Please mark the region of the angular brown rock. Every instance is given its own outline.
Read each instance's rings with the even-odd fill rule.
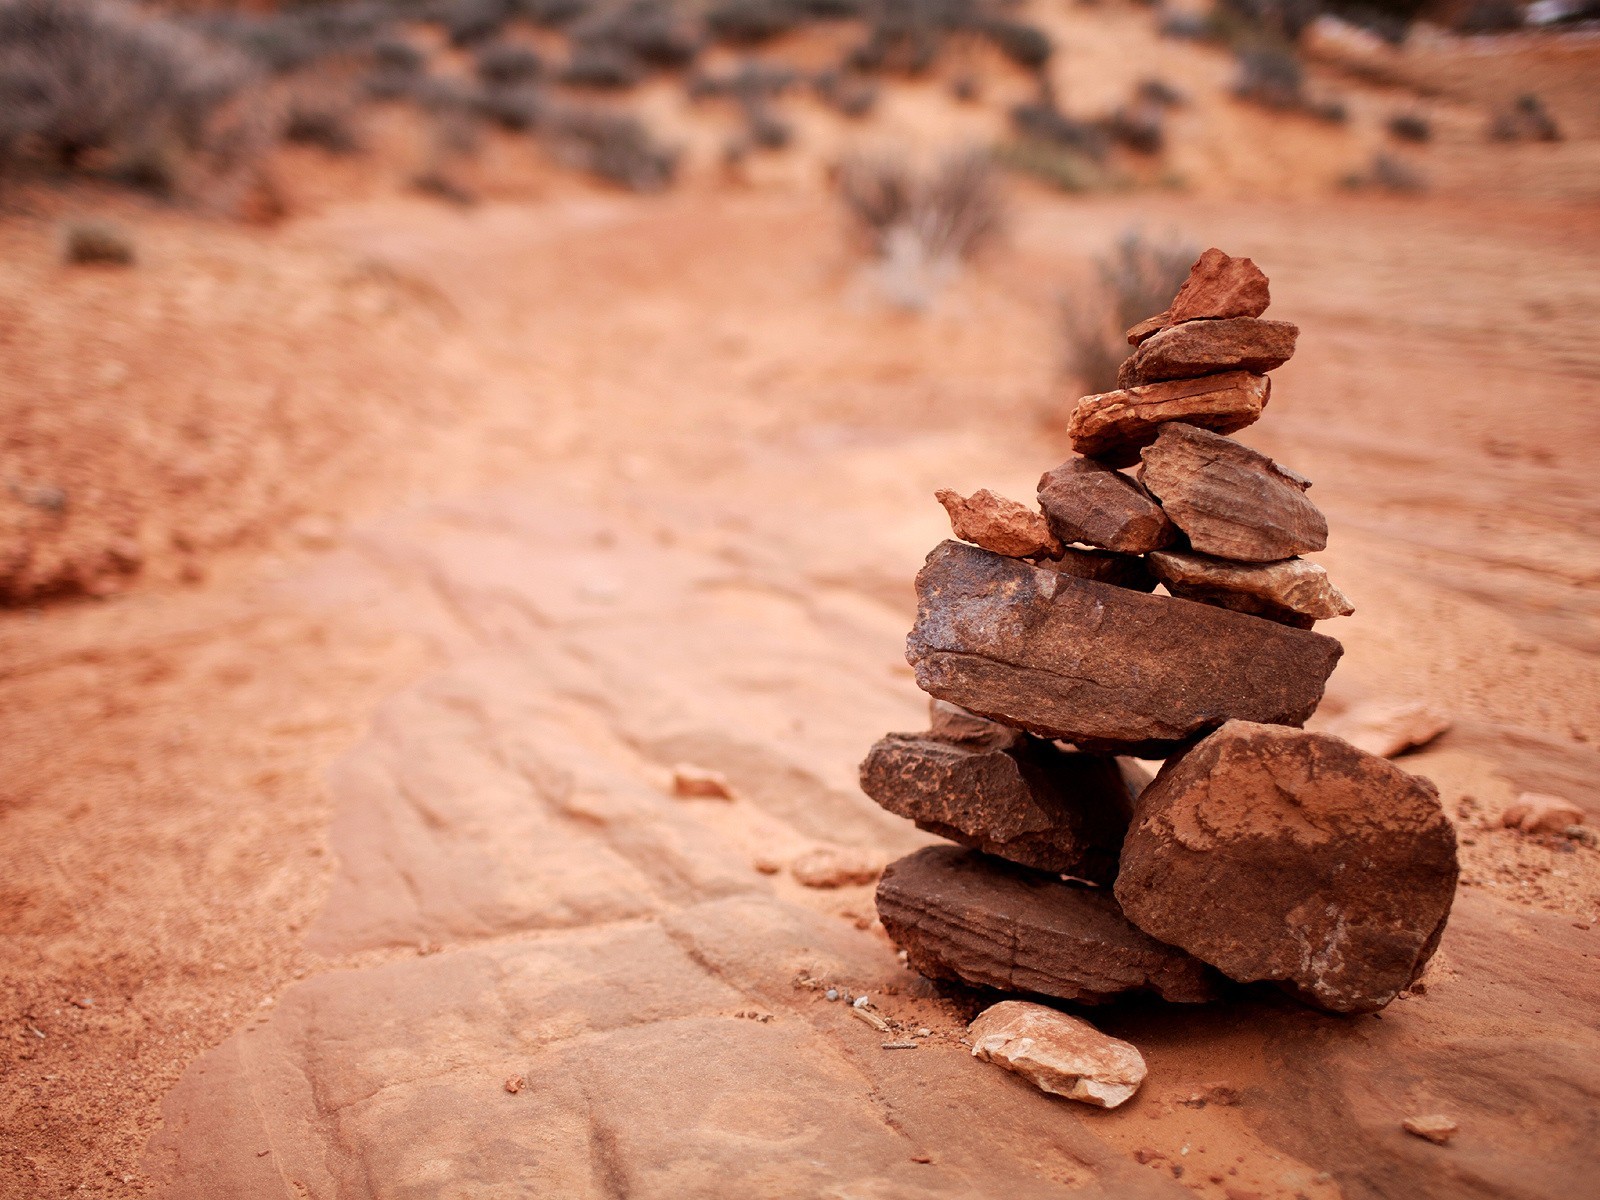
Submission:
[[[1052,533],[1043,515],[1016,502],[983,488],[966,498],[949,489],[939,489],[935,497],[949,514],[953,531],[957,537],[998,553],[1015,557],[1054,556],[1062,550],[1061,544]]]
[[[1299,330],[1293,323],[1248,317],[1234,317],[1215,320],[1195,320],[1173,325],[1145,339],[1119,369],[1118,385],[1125,388],[1154,382],[1193,378],[1240,370],[1262,375],[1284,364],[1292,357]]]
[[[1003,1001],[985,1010],[967,1027],[973,1056],[1019,1074],[1045,1092],[1104,1108],[1115,1108],[1133,1096],[1148,1072],[1143,1057],[1135,1046],[1105,1034],[1086,1021],[1043,1005],[1024,1001]]]
[[[1182,552],[1156,552],[1149,557],[1151,570],[1172,595],[1263,617],[1299,628],[1311,628],[1315,621],[1353,613],[1353,606],[1340,590],[1331,583],[1323,566],[1300,558],[1260,564],[1247,564]]]
[[[1180,421],[1224,434],[1235,432],[1257,421],[1270,397],[1270,381],[1264,376],[1238,371],[1203,378],[1156,383],[1080,398],[1071,415],[1068,432],[1074,450],[1119,468],[1139,462],[1139,449],[1154,441],[1165,422]]]
[[[891,939],[906,951],[909,964],[929,977],[1085,1003],[1100,1003],[1128,993],[1149,991],[1173,1002],[1205,1002],[1216,994],[1217,976],[1197,960],[1140,932],[1124,918],[1108,891],[1080,887],[957,846],[932,846],[888,865],[877,890],[878,913]]]
[[[1059,559],[1036,560],[1036,565],[1077,577],[1144,592],[1151,592],[1158,583],[1143,556],[1106,551],[1066,547]]]
[[[1114,758],[1064,751],[1050,743],[1020,735],[1014,745],[1005,749],[969,748],[917,734],[890,734],[875,744],[860,767],[861,789],[885,810],[913,821],[920,828],[964,845],[1025,865],[1107,884],[1115,878],[1117,858],[1133,798]]]
[[[1054,572],[948,540],[933,551],[917,578],[918,614],[906,651],[922,690],[992,719],[1093,750],[1161,757],[1233,717],[1298,726],[1313,712],[1343,648],[1335,639],[1191,601],[1140,593]]]
[[[1141,554],[1173,544],[1178,533],[1161,508],[1134,480],[1092,458],[1076,457],[1041,476],[1038,487],[1038,502],[1051,531],[1062,543],[1079,543],[1123,553]]]
[[[1416,979],[1437,946],[1452,905],[1458,871],[1454,830],[1430,784],[1329,735],[1232,720],[1184,755],[1169,761],[1137,803],[1114,892],[1131,921],[1152,935],[1185,949],[1238,981],[1276,980],[1310,1004],[1337,1012],[1371,1012],[1383,1007]]]
[[[1169,518],[1186,534],[1195,552],[1241,562],[1271,562],[1326,548],[1328,532],[1326,518],[1304,494],[1311,482],[1233,439],[1180,422],[1163,426],[1154,442],[1141,451],[1140,481],[1160,501]]]
[[[959,706],[930,696],[929,703],[930,725],[929,736],[937,740],[972,749],[993,750],[1009,749],[1028,736],[1013,728],[977,715]]]
[[[1155,333],[1172,325],[1191,320],[1239,317],[1259,317],[1270,305],[1269,280],[1251,259],[1231,257],[1215,247],[1205,251],[1192,267],[1189,276],[1166,311],[1135,326],[1128,331],[1128,342],[1136,345]]]

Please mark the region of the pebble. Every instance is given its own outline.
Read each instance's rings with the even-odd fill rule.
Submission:
[[[826,1001],[837,1001],[839,998],[839,993],[837,989],[833,989],[829,988],[825,994]]]
[[[865,1008],[869,1003],[869,997],[864,994],[853,1000],[853,1006],[857,1008]]]

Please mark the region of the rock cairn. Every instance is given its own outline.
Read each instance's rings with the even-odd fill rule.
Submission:
[[[1227,982],[1270,981],[1326,1011],[1374,1012],[1413,983],[1439,943],[1457,880],[1455,836],[1432,785],[1336,737],[1304,731],[1343,647],[1311,626],[1353,610],[1322,567],[1300,556],[1326,547],[1328,524],[1307,495],[1311,481],[1228,436],[1259,419],[1271,393],[1269,373],[1293,355],[1298,327],[1265,318],[1269,282],[1252,261],[1209,250],[1199,259],[1168,310],[1132,328],[1118,390],[1078,400],[1069,428],[1077,456],[1041,477],[1036,510],[990,492],[938,492],[957,537],[934,548],[917,578],[918,610],[907,653],[919,686],[933,697],[928,731],[887,735],[861,766],[862,789],[883,807],[956,844],[927,847],[887,867],[876,894],[882,924],[922,974],[1012,992],[1094,1004],[1139,991],[1182,1003],[1211,1000]],[[1153,781],[1133,759],[1166,759]]]

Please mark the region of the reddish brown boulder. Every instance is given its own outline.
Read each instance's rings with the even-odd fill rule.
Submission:
[[[1269,280],[1251,259],[1232,257],[1213,247],[1205,251],[1193,266],[1187,279],[1166,311],[1138,324],[1128,331],[1128,343],[1136,345],[1155,333],[1172,325],[1191,320],[1238,317],[1259,317],[1270,305]]]
[[[1119,468],[1139,462],[1139,449],[1153,442],[1163,424],[1177,420],[1225,434],[1245,428],[1259,418],[1270,397],[1270,381],[1265,377],[1240,371],[1203,378],[1151,384],[1080,398],[1070,419],[1068,433],[1075,451]]]
[[[1170,761],[1138,800],[1114,891],[1131,921],[1153,936],[1181,947],[1239,981],[1276,980],[1312,1005],[1339,1012],[1369,1012],[1384,1007],[1415,980],[1436,948],[1451,907],[1458,873],[1455,834],[1430,784],[1333,736],[1232,720],[1181,757]]]
[[[890,734],[875,744],[860,768],[861,789],[887,811],[911,819],[918,827],[961,844],[1029,866],[1108,884],[1115,878],[1118,854],[1133,799],[1114,758],[1064,751],[1050,743],[1022,735],[1007,749],[971,748],[916,734]]]
[[[1178,532],[1157,503],[1133,479],[1093,459],[1077,457],[1042,475],[1038,487],[1038,502],[1051,531],[1062,543],[1079,543],[1129,554],[1141,554],[1173,544]]]
[[[1236,317],[1217,320],[1194,320],[1171,326],[1145,339],[1119,369],[1118,384],[1123,388],[1165,380],[1186,379],[1239,370],[1261,375],[1282,365],[1292,357],[1299,330],[1293,323],[1246,317]]]
[[[1326,519],[1305,494],[1311,482],[1235,440],[1183,423],[1164,425],[1155,441],[1140,452],[1144,463],[1138,476],[1199,553],[1241,562],[1271,562],[1326,548],[1328,532]]]
[[[949,514],[953,531],[957,537],[1001,554],[1019,557],[1045,556],[1052,557],[1062,550],[1060,542],[1053,536],[1043,515],[1016,502],[982,488],[965,499],[951,489],[939,489],[935,497]]]
[[[1095,583],[949,541],[935,548],[917,579],[918,615],[906,651],[922,690],[995,720],[1093,750],[1161,757],[1232,717],[1299,725],[1313,712],[1342,649],[1337,640],[1212,606]]]
[[[1058,560],[1040,559],[1035,565],[1077,577],[1145,592],[1151,592],[1158,583],[1143,556],[1108,551],[1066,547]]]
[[[1149,556],[1150,569],[1173,595],[1252,614],[1300,628],[1311,628],[1316,621],[1354,613],[1353,606],[1340,590],[1331,583],[1324,568],[1308,560],[1296,558],[1266,563],[1239,563],[1198,554],[1161,552]]]
[[[1205,1002],[1216,995],[1217,976],[1194,958],[1139,931],[1124,918],[1109,891],[1078,886],[962,848],[933,845],[888,865],[877,889],[877,911],[890,938],[905,951],[910,965],[928,977],[1084,1003],[1100,1003],[1128,993],[1151,992],[1173,1002]]]

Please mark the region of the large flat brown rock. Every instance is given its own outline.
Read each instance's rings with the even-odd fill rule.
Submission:
[[[890,734],[875,744],[860,767],[861,789],[886,810],[909,819],[926,831],[1024,865],[1109,884],[1115,878],[1117,857],[1131,807],[1131,795],[1115,758],[1064,751],[1047,742],[1021,735],[1008,749],[972,748],[938,740],[930,735]]]
[[[1139,484],[1122,473],[1090,458],[1076,457],[1042,475],[1038,487],[1038,502],[1051,531],[1062,543],[1078,543],[1124,553],[1141,554],[1171,545],[1179,535],[1161,508]]]
[[[1163,426],[1153,443],[1141,450],[1140,480],[1161,502],[1168,516],[1185,533],[1196,552],[1234,561],[1271,562],[1326,548],[1328,532],[1326,518],[1305,494],[1311,482],[1237,441],[1182,422]]]
[[[876,904],[885,929],[915,969],[929,977],[1083,1003],[1101,1003],[1129,993],[1152,993],[1173,1002],[1205,1002],[1216,995],[1216,977],[1203,963],[1144,934],[1125,919],[1109,891],[1076,886],[963,848],[933,845],[888,865],[879,884]]]
[[[1164,380],[1186,379],[1239,370],[1262,375],[1282,365],[1292,357],[1299,330],[1293,323],[1246,317],[1235,317],[1216,320],[1194,320],[1172,326],[1145,339],[1119,369],[1118,384],[1124,388]]]
[[[1332,638],[1208,605],[1120,588],[1050,571],[948,540],[934,550],[917,578],[918,614],[906,651],[922,690],[995,720],[1093,749],[1160,757],[1233,717],[1297,726],[1312,714],[1343,648]]]
[[[1232,720],[1178,759],[1171,760],[1138,800],[1115,891],[1129,918],[1148,933],[1189,951],[1238,981],[1278,981],[1311,1004],[1336,1012],[1370,1012],[1385,1006],[1418,977],[1438,943],[1451,907],[1458,872],[1455,835],[1431,785],[1333,736]]]
[[[1257,421],[1270,397],[1270,380],[1265,376],[1238,371],[1200,378],[1149,384],[1083,397],[1076,403],[1067,428],[1073,449],[1117,468],[1139,463],[1139,449],[1154,441],[1164,423],[1180,421],[1225,434],[1235,432]]]

